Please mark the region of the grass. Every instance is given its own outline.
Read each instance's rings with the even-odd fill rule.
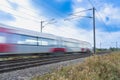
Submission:
[[[63,67],[51,73],[46,74],[42,76],[36,76],[33,78],[31,79],[34,80],[120,80],[120,52],[115,52],[107,55],[101,56],[99,56],[95,55],[91,57],[87,58],[86,59],[83,63],[78,63],[80,64],[64,67]]]
[[[23,59],[36,58],[40,56],[12,56],[10,57],[6,57],[0,58],[0,61],[11,60]]]

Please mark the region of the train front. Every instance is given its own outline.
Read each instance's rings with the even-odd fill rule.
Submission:
[[[11,34],[12,32],[12,30],[6,28],[0,27],[0,57],[2,55],[6,55],[12,52],[14,52],[14,45],[10,43],[12,38]]]

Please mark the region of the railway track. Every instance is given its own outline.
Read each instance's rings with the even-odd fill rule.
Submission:
[[[82,54],[69,54],[57,56],[47,56],[39,57],[35,58],[23,59],[12,60],[0,61],[0,73],[8,72],[18,70],[27,68],[32,67],[43,65],[54,63],[64,61],[70,60],[74,59],[87,57],[92,55],[93,54],[88,54],[84,53]],[[99,53],[101,52],[97,53],[97,55],[101,55],[106,54],[111,52],[105,52],[101,53],[103,52]]]
[[[87,57],[91,55],[92,54],[71,54],[67,55],[63,56],[64,55],[60,56],[55,56],[57,57],[53,56],[40,58],[36,58],[26,59],[13,60],[7,61],[0,61],[0,73],[8,72],[16,70],[24,69],[25,68],[38,66],[48,64],[59,62],[64,61],[75,59],[80,58]]]

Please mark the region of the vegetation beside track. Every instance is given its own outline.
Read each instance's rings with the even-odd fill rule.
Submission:
[[[40,56],[11,56],[9,57],[2,57],[1,56],[0,61],[11,60],[23,59],[36,58]]]
[[[76,65],[68,66],[67,67],[63,67],[51,73],[43,75],[44,76],[38,76],[31,79],[34,80],[120,80],[120,52],[113,52],[113,53],[105,55],[100,56],[96,55],[92,56],[88,58],[85,58],[87,59],[83,62]]]

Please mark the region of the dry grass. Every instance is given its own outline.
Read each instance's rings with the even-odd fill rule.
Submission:
[[[0,61],[11,60],[23,59],[36,58],[40,56],[12,56],[10,57],[6,57],[0,58]]]
[[[115,52],[113,53],[108,55],[100,56],[95,55],[86,59],[84,62],[73,66],[66,67],[60,68],[60,69],[53,72],[54,73],[47,74],[43,76],[38,76],[31,79],[34,80],[120,80],[120,52]]]

